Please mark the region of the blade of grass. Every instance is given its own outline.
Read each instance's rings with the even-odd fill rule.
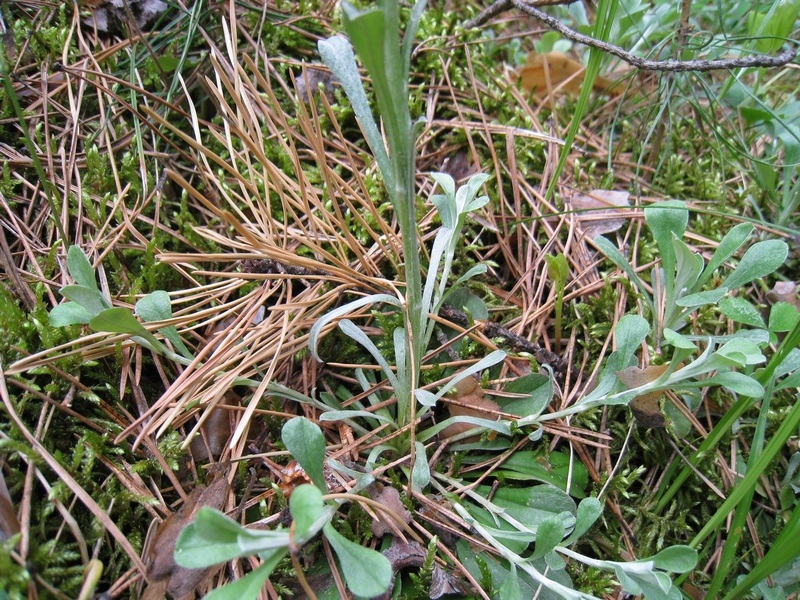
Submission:
[[[589,100],[595,80],[599,74],[601,60],[604,54],[600,49],[591,48],[581,91],[559,158],[556,168],[550,181],[545,196],[545,200],[550,201],[558,183],[560,174],[563,170],[572,148],[573,143],[580,128],[582,119],[586,112]],[[598,4],[595,24],[592,36],[604,42],[608,40],[614,20],[618,5],[618,0],[601,0]]]

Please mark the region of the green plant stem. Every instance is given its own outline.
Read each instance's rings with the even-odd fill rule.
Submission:
[[[790,518],[768,552],[764,559],[758,562],[750,572],[731,590],[724,596],[723,600],[733,600],[741,597],[756,584],[800,554],[800,509],[796,506]]]
[[[604,53],[595,47],[591,47],[587,66],[581,91],[559,158],[555,171],[552,176],[545,194],[545,199],[550,199],[555,191],[561,173],[571,152],[573,143],[580,127],[581,121],[586,112],[594,83],[599,73],[601,59]],[[603,42],[608,41],[612,26],[619,2],[615,0],[601,0],[598,5],[593,33],[594,38]]]
[[[754,485],[746,492],[742,500],[737,506],[731,522],[719,561],[718,567],[707,592],[708,597],[714,598],[718,596],[727,577],[731,573],[735,572],[735,554],[742,536],[755,492],[755,480]],[[754,438],[748,460],[747,472],[751,473],[759,459],[763,450],[766,424],[770,410],[772,389],[768,389],[765,393],[765,399],[762,404]]]
[[[689,459],[690,465],[696,467],[699,463],[722,439],[731,429],[736,420],[753,404],[753,398],[741,397],[725,414],[701,444],[696,452]],[[765,368],[754,375],[755,380],[763,385],[772,380],[777,367],[783,362],[791,351],[800,345],[800,321],[786,337]],[[693,471],[688,465],[678,475],[675,480],[659,501],[654,510],[656,514],[660,513],[672,499]],[[789,418],[793,415],[797,407],[795,407]],[[772,441],[768,447],[772,446]]]

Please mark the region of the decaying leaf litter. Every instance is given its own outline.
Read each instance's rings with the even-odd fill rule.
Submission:
[[[312,398],[358,388],[351,372],[363,357],[342,355],[330,346],[324,368],[305,353],[310,327],[345,295],[391,289],[402,246],[384,206],[351,117],[336,108],[336,91],[296,88],[308,70],[299,60],[264,51],[242,21],[218,6],[227,40],[207,47],[206,61],[196,63],[167,100],[144,92],[171,73],[127,56],[136,83],[118,85],[118,39],[134,40],[149,25],[134,19],[116,39],[84,19],[68,21],[75,54],[54,72],[30,68],[24,46],[16,51],[17,95],[55,144],[42,144],[40,161],[53,172],[57,198],[81,198],[73,210],[44,202],[23,146],[2,145],[17,187],[3,197],[5,228],[17,236],[7,241],[7,272],[26,303],[44,295],[50,308],[59,303],[58,289],[72,282],[47,212],[80,241],[95,268],[100,289],[119,306],[133,306],[136,293],[153,291],[141,270],[156,268],[131,256],[151,256],[175,274],[168,277],[174,315],[169,321],[197,354],[187,366],[167,361],[118,336],[86,332],[52,337],[47,346],[16,347],[17,359],[3,369],[10,391],[6,406],[39,404],[42,416],[29,422],[29,433],[42,441],[52,436],[53,420],[65,415],[79,423],[87,401],[107,443],[122,448],[121,458],[98,456],[108,476],[129,492],[156,528],[155,547],[136,542],[127,551],[130,564],[150,566],[121,571],[98,587],[126,595],[166,579],[174,596],[193,591],[172,566],[154,569],[162,545],[169,549],[170,519],[186,520],[200,504],[219,508],[247,524],[275,526],[286,505],[276,487],[290,479],[274,425],[298,413],[317,421],[320,407],[288,401],[270,383]],[[551,123],[540,122],[542,106],[515,85],[516,74],[476,65],[475,49],[452,35],[444,45],[475,70],[458,71],[445,53],[431,53],[425,66],[435,74],[417,94],[428,122],[419,139],[418,196],[429,199],[434,188],[426,173],[466,155],[464,175],[473,169],[492,171],[492,205],[472,222],[464,262],[490,261],[480,292],[492,300],[490,316],[509,332],[547,348],[553,347],[551,324],[555,298],[543,255],[564,254],[573,275],[566,288],[566,303],[613,294],[615,321],[626,313],[632,291],[621,278],[610,281],[585,232],[591,226],[573,194],[596,187],[584,171],[566,175],[562,197],[572,196],[574,214],[544,197],[567,118],[557,111],[568,102],[550,82]],[[608,425],[623,414],[604,409],[598,420],[549,422],[544,429],[548,449],[569,456],[567,482],[580,463],[597,489],[619,468],[630,469]],[[461,564],[457,547],[465,540],[488,552],[445,497],[424,498],[418,493],[409,499],[413,525],[427,542],[435,532],[442,552],[432,572],[448,579],[439,589],[467,589],[480,583]],[[568,331],[554,409],[568,408],[594,387],[598,370],[614,343],[578,312]],[[14,514],[4,511],[3,531],[16,532],[15,518],[29,527],[37,484],[49,489],[59,478],[31,461],[24,466],[4,460],[7,473],[27,472],[25,486],[11,486]],[[375,438],[346,424],[324,423],[329,456],[358,471]],[[577,160],[592,155],[604,160],[605,136],[617,105],[634,99],[601,96],[573,152]],[[639,555],[623,488],[607,491],[606,508],[619,519],[619,548],[631,557]],[[616,234],[619,246],[640,244],[642,214],[634,200],[603,232]],[[452,338],[489,351],[510,341],[487,335],[482,323],[468,318],[466,324],[446,323]],[[472,485],[489,484],[514,454],[540,448],[524,438],[480,467]],[[500,382],[531,373],[530,358],[511,358],[484,388],[501,392]],[[86,507],[102,525],[114,521],[114,507],[67,502],[62,511],[86,517]],[[447,451],[446,436],[430,463],[457,476],[459,454]],[[88,360],[112,370],[116,379],[103,389],[80,366]],[[241,559],[205,585],[210,588],[248,572],[256,563]],[[393,472],[406,457],[397,457],[372,472],[403,491]],[[320,36],[280,14],[275,28],[288,27],[300,38]],[[475,360],[457,353],[439,361],[439,369],[461,369]],[[633,481],[657,479],[660,465],[648,460]],[[371,515],[351,525],[357,540],[379,521]],[[514,100],[511,117],[497,123],[490,108]],[[89,548],[77,523],[67,534],[87,550],[78,562],[88,564]],[[425,545],[407,547],[406,566],[418,567]],[[347,489],[354,481],[329,472],[331,489]],[[288,574],[267,587],[273,598],[293,579]],[[424,206],[420,230],[433,231],[434,213]],[[483,405],[465,410],[498,410],[477,394],[460,394]],[[380,336],[380,316],[364,311],[369,329]],[[63,449],[42,446],[37,452],[55,461]],[[315,584],[341,587],[334,570]],[[90,550],[109,556],[109,543],[99,538]],[[555,470],[554,457],[537,456],[544,472]],[[62,478],[68,498],[84,484]],[[709,253],[715,242],[697,238],[697,249]],[[620,152],[612,159],[623,167],[635,161]],[[46,383],[57,379],[68,383],[49,393]],[[22,546],[15,558],[23,563],[31,548]],[[29,14],[50,9],[21,3]],[[209,462],[221,464],[221,474],[210,475]],[[105,125],[91,111],[105,107]],[[602,201],[610,192],[583,192]],[[48,584],[36,575],[29,589]],[[719,477],[733,477],[721,461]],[[183,447],[194,430],[192,452]],[[148,461],[161,469],[143,470]]]

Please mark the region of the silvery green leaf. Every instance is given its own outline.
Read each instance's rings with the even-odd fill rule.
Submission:
[[[729,292],[728,288],[723,287],[712,290],[690,294],[682,297],[677,298],[676,303],[678,306],[688,308],[694,308],[709,304],[715,304]]]
[[[656,567],[674,573],[683,573],[688,572],[695,567],[698,559],[698,554],[695,549],[684,545],[678,545],[666,548],[655,555],[646,559],[654,562]]]
[[[598,236],[593,240],[595,244],[602,253],[619,267],[627,275],[628,280],[632,282],[641,294],[651,313],[655,313],[650,292],[638,274],[624,255],[618,250],[616,246],[607,239],[602,236]]]
[[[415,458],[412,470],[412,481],[414,490],[419,492],[426,488],[430,482],[431,476],[425,447],[420,441],[415,441]]]
[[[466,423],[494,431],[507,436],[511,434],[511,429],[509,423],[501,421],[494,421],[477,417],[461,416],[456,417],[451,417],[440,422],[433,426],[422,431],[417,434],[417,441],[425,442],[432,438],[450,425],[456,423]],[[466,433],[464,437],[468,437],[472,435],[480,434],[480,430],[476,429]]]
[[[146,322],[151,322],[167,320],[172,318],[172,310],[171,301],[168,293],[162,290],[158,290],[141,298],[135,305],[135,313]]]
[[[91,289],[81,285],[68,285],[61,288],[59,291],[62,296],[81,305],[94,315],[98,314],[104,310],[112,307],[111,303],[104,297],[100,291],[95,288]]]
[[[456,192],[455,183],[452,177],[446,173],[434,172],[429,175],[440,186],[447,196],[454,197]]]
[[[665,341],[675,347],[684,350],[695,351],[697,348],[696,344],[684,336],[666,327],[663,332]]]
[[[439,398],[438,396],[434,394],[427,390],[421,389],[417,389],[414,393],[417,400],[421,405],[430,408],[435,406]]]
[[[514,563],[510,563],[511,573],[504,581],[498,592],[498,597],[501,598],[511,600],[522,600],[520,585],[516,570]]]
[[[427,275],[423,290],[422,305],[422,309],[429,312],[433,307],[433,303],[439,301],[435,296],[437,288],[437,279],[440,278],[439,271],[441,260],[447,248],[449,247],[454,231],[444,226],[442,226],[437,233],[431,252]],[[448,274],[445,273],[440,276],[446,278]]]
[[[696,286],[698,290],[716,271],[716,270],[736,252],[750,235],[754,228],[750,223],[740,223],[729,231],[723,238],[718,245],[713,255]]]
[[[568,545],[580,539],[595,523],[602,513],[602,505],[598,499],[594,497],[587,497],[582,500],[577,508],[576,520],[574,528],[568,539],[564,541],[564,545]]]
[[[501,350],[495,350],[486,357],[464,369],[452,378],[440,388],[436,395],[437,400],[451,390],[458,382],[483,370],[491,367],[503,361],[507,354]]]
[[[677,200],[672,200],[653,204],[644,208],[645,218],[659,248],[663,269],[667,283],[667,290],[671,289],[675,274],[676,257],[672,243],[673,237],[682,238],[688,223],[688,210],[684,202]]]
[[[727,297],[719,300],[718,307],[723,315],[736,322],[756,327],[763,328],[766,326],[758,310],[750,302],[743,298],[739,297]]]
[[[103,310],[89,321],[89,325],[93,330],[97,331],[126,334],[139,336],[152,343],[160,344],[144,327],[134,316],[129,309],[121,307],[116,307]]]
[[[325,504],[323,499],[323,495],[318,487],[308,484],[303,484],[298,486],[293,490],[289,500],[289,504],[290,512],[294,521],[294,527],[293,534],[296,536],[303,536],[311,527],[318,518],[322,515]]]
[[[788,332],[794,328],[800,315],[797,307],[787,302],[777,302],[770,308],[769,323],[769,330],[772,332]]]
[[[351,45],[343,36],[334,36],[318,43],[319,54],[341,85],[352,105],[357,118],[379,167],[387,187],[391,189],[393,182],[393,177],[391,165],[381,134],[370,108],[369,103],[360,78]]]
[[[731,391],[740,395],[752,398],[761,398],[764,394],[764,388],[754,379],[742,373],[730,371],[718,373],[702,382],[706,385],[720,385]]]
[[[204,596],[203,600],[256,600],[264,585],[274,569],[288,552],[288,548],[259,553],[263,561],[260,566],[243,577],[213,590]]]
[[[543,557],[554,549],[557,545],[561,544],[565,534],[565,528],[563,520],[555,516],[551,516],[544,519],[538,526],[536,530],[536,536],[534,550],[532,557],[537,558]]]
[[[93,290],[99,291],[96,281],[95,272],[91,264],[83,250],[78,245],[74,245],[69,248],[67,255],[67,266],[70,274],[77,284]]]
[[[52,326],[57,327],[63,327],[78,324],[87,324],[96,315],[75,302],[65,302],[53,308],[49,313],[49,321]]]
[[[751,341],[746,339],[732,339],[719,348],[716,353],[736,361],[742,366],[759,364],[765,362],[766,359],[757,345]]]
[[[639,349],[642,343],[646,338],[649,331],[649,325],[645,319],[637,315],[627,315],[621,318],[614,328],[614,335],[617,346],[617,352],[627,358],[632,357]],[[627,363],[628,359],[621,362]]]
[[[386,303],[402,309],[402,301],[396,297],[386,294],[373,294],[358,299],[330,311],[318,319],[312,327],[309,333],[309,348],[312,354],[317,360],[321,360],[318,354],[318,339],[324,327],[334,320],[345,315],[352,313],[357,309],[371,304],[382,303]]]
[[[387,379],[395,390],[400,389],[400,383],[383,355],[371,339],[349,319],[344,319],[338,324],[343,333],[361,345],[373,358],[378,363]]]
[[[704,261],[701,255],[692,251],[685,242],[675,237],[672,241],[673,249],[676,259],[675,290],[674,297],[678,298],[692,291],[702,272],[704,264]]]
[[[356,596],[370,598],[383,594],[390,586],[393,576],[392,568],[388,559],[378,552],[360,545],[344,537],[329,523],[324,528],[324,534],[338,557],[347,586]]]
[[[403,328],[397,327],[393,332],[393,339],[395,355],[395,362],[397,373],[396,378],[402,385],[406,384],[409,380],[407,369],[408,369],[407,361],[408,345],[409,344],[406,332]],[[401,390],[395,390],[396,393],[402,393]]]
[[[336,421],[353,419],[358,417],[373,418],[385,423],[390,423],[395,424],[394,420],[384,415],[364,410],[354,410],[349,409],[345,410],[330,410],[319,415],[319,421],[324,422]]]
[[[300,465],[312,481],[322,492],[327,493],[327,487],[323,472],[323,466],[325,458],[325,439],[319,427],[305,417],[296,417],[287,421],[283,426],[281,433],[282,440],[286,448]]]
[[[489,203],[490,199],[487,195],[477,197],[477,198],[471,201],[465,206],[464,211],[466,213],[474,212]]]
[[[526,398],[517,398],[507,401],[503,407],[503,411],[521,417],[535,418],[540,415],[552,400],[555,390],[551,370],[547,375],[540,373],[532,373],[515,379],[504,387],[504,391],[515,394],[525,394]]]
[[[735,269],[723,283],[728,289],[734,290],[756,279],[772,273],[783,265],[788,255],[788,246],[783,240],[767,240],[755,244],[748,249]]]
[[[408,73],[410,69],[410,59],[412,51],[412,47],[415,36],[426,5],[426,0],[417,0],[412,10],[406,28],[401,49],[403,60],[404,72]]]
[[[172,318],[172,310],[171,301],[168,293],[162,290],[158,290],[143,297],[137,302],[134,309],[136,314],[145,322],[165,321]],[[162,327],[158,330],[165,338],[169,340],[178,351],[184,356],[191,359],[193,355],[181,338],[175,326]]]

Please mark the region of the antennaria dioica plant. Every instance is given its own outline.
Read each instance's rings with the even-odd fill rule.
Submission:
[[[400,227],[403,246],[403,294],[371,294],[328,313],[311,329],[309,344],[314,355],[325,328],[338,319],[340,329],[367,351],[380,367],[395,396],[395,410],[340,410],[321,393],[321,401],[270,384],[270,393],[313,405],[322,411],[321,420],[343,420],[362,431],[359,421],[390,422],[394,430],[406,429],[409,433],[394,443],[375,447],[367,462],[367,473],[357,476],[357,491],[371,480],[370,469],[380,452],[391,450],[413,456],[408,475],[416,491],[430,486],[447,494],[443,484],[464,485],[441,474],[429,472],[424,445],[449,422],[416,432],[413,424],[459,381],[503,361],[504,353],[496,351],[450,379],[436,394],[420,388],[419,375],[435,326],[433,318],[452,290],[486,268],[478,264],[450,285],[449,277],[461,229],[468,213],[482,207],[489,200],[479,193],[488,176],[476,175],[459,189],[447,174],[432,175],[442,193],[431,198],[441,218],[426,270],[422,264],[415,212],[415,140],[418,124],[411,121],[408,105],[408,75],[412,41],[425,4],[415,4],[401,44],[398,3],[386,1],[374,9],[359,11],[344,3],[344,26],[372,81],[382,128],[372,115],[349,42],[339,35],[320,43],[320,51],[347,93],[382,175]],[[714,340],[678,333],[692,311],[706,303],[722,302],[729,292],[774,271],[786,255],[783,242],[759,242],[757,253],[749,250],[731,275],[710,292],[705,289],[715,271],[732,257],[752,231],[741,225],[726,236],[708,266],[682,240],[689,212],[679,203],[660,203],[644,211],[664,261],[654,274],[652,295],[613,244],[601,237],[596,244],[629,275],[642,295],[652,322],[632,314],[615,326],[616,351],[606,360],[597,388],[578,403],[559,412],[544,413],[553,391],[515,422],[458,417],[460,421],[483,426],[508,436],[520,429],[603,405],[626,404],[636,396],[663,389],[688,392],[719,384],[749,402],[764,395],[768,377],[753,371],[767,359],[761,352],[770,332]],[[674,598],[679,593],[667,573],[684,573],[693,567],[697,553],[684,547],[670,548],[649,559],[625,563],[585,557],[568,547],[587,532],[602,511],[599,499],[586,497],[576,506],[566,493],[543,486],[503,491],[493,498],[481,487],[452,500],[455,511],[506,560],[501,567],[511,574],[500,591],[503,598],[523,597],[522,584],[529,581],[567,599],[592,597],[574,590],[564,572],[564,557],[615,573],[625,591],[653,598]],[[293,530],[251,531],[206,508],[181,537],[176,555],[183,566],[203,566],[257,553],[264,564],[244,578],[211,594],[215,597],[253,597],[281,559],[322,531],[339,556],[348,586],[356,595],[367,596],[383,592],[392,580],[380,555],[340,537],[330,525],[339,506],[355,497],[331,494],[320,484],[325,443],[319,428],[300,417],[285,425],[282,440],[316,485],[296,488],[290,500]],[[159,330],[183,356],[173,353],[134,320],[122,327],[122,313],[95,321],[111,305],[97,294],[65,288],[65,297],[91,310],[68,322],[87,323],[95,329],[135,334],[137,342],[176,361],[187,360],[172,330]],[[403,314],[403,326],[393,331],[395,365],[390,363],[366,333],[345,317],[368,304],[391,306]],[[653,346],[671,349],[668,372],[654,381],[632,390],[624,389],[616,373],[638,363],[637,352],[649,340]],[[145,321],[170,319],[168,298],[156,294],[136,312]],[[85,263],[69,269],[80,286],[91,289]],[[365,392],[374,386],[368,375],[357,371],[356,377]],[[528,504],[550,507],[534,513]],[[785,377],[786,371],[775,366],[771,371]],[[771,444],[760,456],[770,457]]]

